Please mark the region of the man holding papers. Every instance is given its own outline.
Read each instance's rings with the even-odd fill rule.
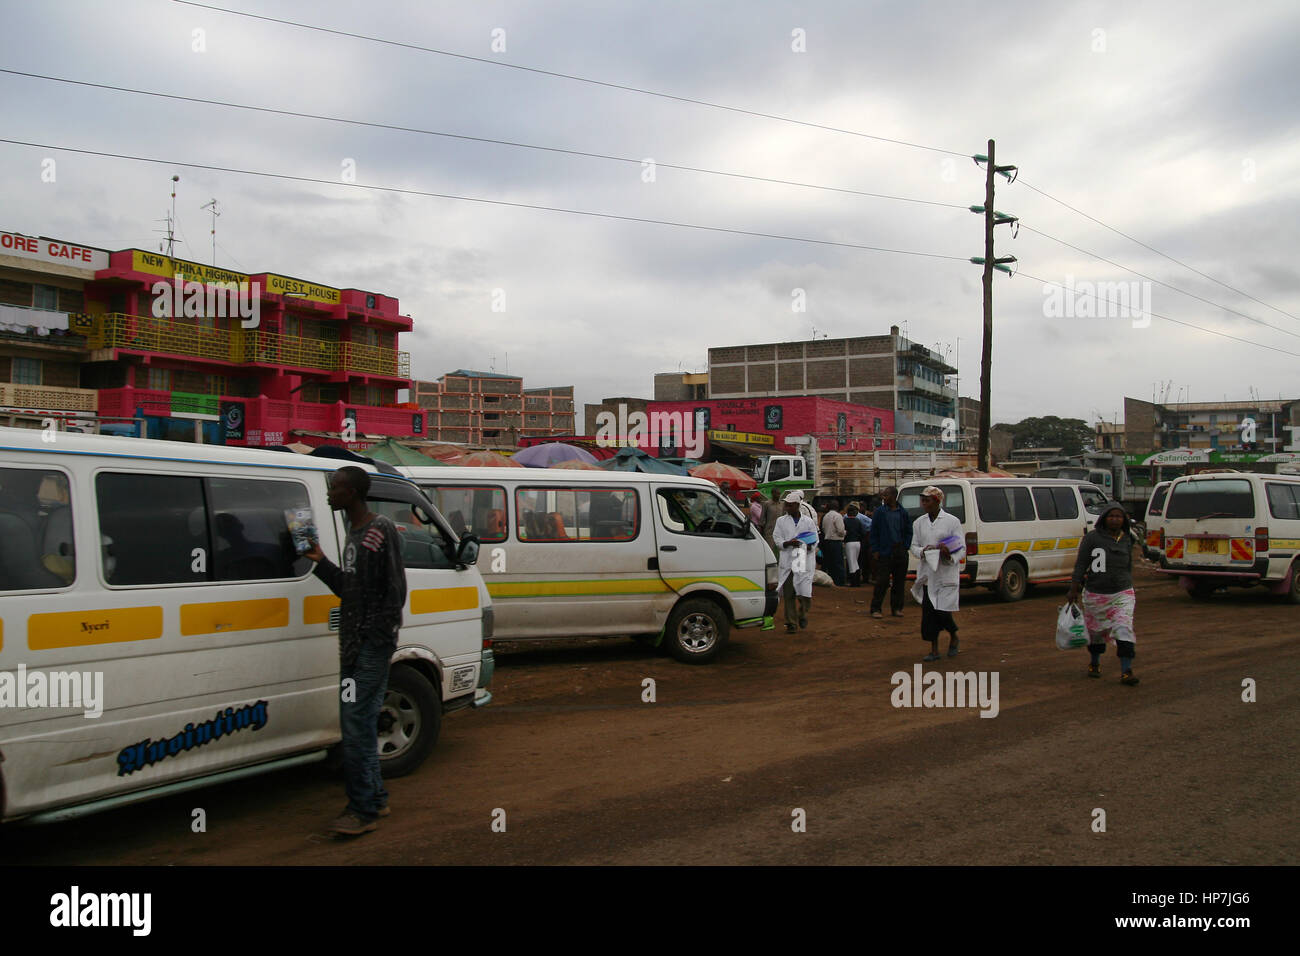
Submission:
[[[778,518],[772,533],[772,538],[779,560],[779,587],[782,594],[787,633],[793,633],[800,627],[807,627],[807,615],[811,604],[812,584],[816,562],[815,558],[818,539],[816,522],[801,511],[802,494],[794,490],[783,498],[785,513]]]
[[[955,657],[958,652],[957,625],[953,617],[959,606],[960,568],[965,549],[961,523],[955,516],[942,510],[943,491],[931,485],[923,491],[920,500],[925,513],[913,523],[913,542],[910,550],[918,559],[917,575],[911,594],[922,605],[921,638],[931,644],[931,653],[922,660],[929,662],[939,660],[938,646],[940,632],[946,630],[950,633],[948,656]]]

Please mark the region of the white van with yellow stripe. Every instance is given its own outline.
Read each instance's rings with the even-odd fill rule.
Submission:
[[[0,819],[59,819],[221,780],[319,759],[340,739],[337,600],[296,552],[288,518],[309,508],[323,551],[338,563],[343,517],[331,513],[326,498],[328,475],[343,462],[282,452],[0,428]],[[369,507],[393,519],[402,537],[409,598],[380,721],[380,751],[386,776],[413,770],[434,744],[444,712],[489,702],[491,601],[474,563],[476,543],[456,536],[410,480],[373,472]]]
[[[963,586],[981,585],[995,590],[1004,601],[1021,600],[1030,584],[1069,582],[1081,537],[1093,526],[1105,495],[1098,488],[1069,479],[1041,478],[938,478],[908,482],[899,488],[899,502],[915,520],[921,513],[920,496],[923,489],[931,484],[944,491],[943,509],[955,515],[963,524],[967,555],[962,559],[961,578]],[[916,572],[916,558],[910,558],[910,575]]]
[[[412,466],[398,469],[414,479],[457,531],[470,530],[482,543],[478,564],[494,603],[496,636],[498,640],[630,635],[666,647],[677,659],[694,664],[713,660],[734,628],[770,629],[777,601],[775,557],[747,516],[704,479],[636,473],[557,469]]]
[[[1182,476],[1172,481],[1164,508],[1162,538],[1166,568],[1161,571],[1177,576],[1181,586],[1199,600],[1226,586],[1262,586],[1272,593],[1284,596],[1291,604],[1300,604],[1300,476],[1233,472]]]

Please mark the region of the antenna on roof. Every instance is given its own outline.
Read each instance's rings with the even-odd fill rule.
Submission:
[[[199,208],[204,209],[210,209],[212,218],[211,232],[212,248],[212,264],[216,266],[216,248],[215,229],[216,219],[221,213],[217,210],[218,201],[214,198]]]

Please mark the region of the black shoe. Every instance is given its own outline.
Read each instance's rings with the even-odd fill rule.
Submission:
[[[956,639],[952,639],[947,652],[947,656],[950,658],[957,656],[959,649],[959,643]]]
[[[802,629],[806,629],[808,626],[808,621],[806,617],[801,617],[799,620],[799,627]]]

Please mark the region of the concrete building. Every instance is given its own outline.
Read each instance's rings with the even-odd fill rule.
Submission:
[[[1253,400],[1200,403],[1154,403],[1126,397],[1124,422],[1116,428],[1122,429],[1123,453],[1130,455],[1149,455],[1158,452],[1182,448],[1196,451],[1270,454],[1276,452],[1296,450],[1293,446],[1300,446],[1300,399]]]
[[[522,377],[497,373],[460,369],[441,376],[436,382],[418,381],[414,383],[414,399],[429,419],[429,438],[437,441],[513,448],[524,430],[524,407]]]
[[[605,398],[598,404],[588,403],[584,404],[584,435],[592,436],[596,435],[599,428],[598,421],[598,416],[605,412],[612,414],[617,421],[621,413],[624,417],[634,412],[648,413],[650,400],[625,396]]]
[[[709,398],[708,372],[692,373],[671,372],[673,373],[659,373],[654,376],[654,401],[699,401]]]
[[[894,325],[888,334],[862,337],[718,347],[709,349],[708,395],[712,400],[804,396],[825,398],[894,411],[896,432],[918,435],[917,446],[941,441],[945,423],[955,418],[957,394],[952,378],[958,371],[937,352],[906,339]]]
[[[524,389],[524,417],[521,437],[541,437],[573,434],[575,427],[574,386]]]

